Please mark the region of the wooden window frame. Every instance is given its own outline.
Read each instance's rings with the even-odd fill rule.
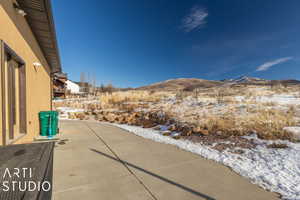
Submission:
[[[19,109],[20,133],[24,135],[27,133],[27,127],[26,104],[26,66],[24,60],[19,56],[2,40],[0,40],[0,66],[1,84],[1,88],[2,108],[2,145],[7,145],[6,122],[6,104],[7,106],[6,97],[6,93],[5,89],[7,84],[5,76],[5,63],[6,61],[5,58],[7,54],[10,58],[15,60],[18,64],[19,70],[19,75],[18,73],[19,79]],[[11,127],[11,122],[9,122],[9,123]]]

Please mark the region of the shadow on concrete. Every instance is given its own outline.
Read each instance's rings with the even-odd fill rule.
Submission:
[[[181,184],[177,183],[173,181],[158,175],[142,168],[130,163],[115,157],[109,155],[99,151],[95,149],[89,149],[92,151],[102,155],[106,157],[121,163],[122,165],[123,163],[126,167],[128,166],[132,167],[147,174],[152,176],[162,181],[166,182],[179,188],[186,191],[191,193],[195,195],[203,198],[209,200],[215,200],[215,199],[211,197],[194,190]]]

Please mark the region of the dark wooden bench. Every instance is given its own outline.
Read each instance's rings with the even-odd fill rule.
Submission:
[[[44,143],[38,143],[14,145],[2,147],[0,147],[0,200],[50,200],[52,195],[52,186],[53,164],[53,156],[54,142],[46,142]]]

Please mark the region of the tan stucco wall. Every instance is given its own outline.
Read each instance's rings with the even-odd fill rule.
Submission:
[[[12,5],[13,0],[0,0],[0,22],[1,26],[0,31],[0,38],[24,60],[26,64],[26,73],[27,119],[27,135],[16,142],[19,143],[30,142],[35,137],[39,135],[39,128],[38,113],[43,110],[50,110],[51,106],[51,96],[50,73],[49,67],[36,40],[33,35],[24,17],[16,13]],[[42,67],[34,67],[32,63],[37,62],[42,63]],[[0,122],[0,130],[2,133],[2,125]]]

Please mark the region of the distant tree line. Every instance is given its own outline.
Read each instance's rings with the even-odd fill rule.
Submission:
[[[96,95],[100,93],[111,93],[117,91],[123,91],[132,90],[132,88],[120,88],[113,86],[114,85],[110,83],[105,85],[106,84],[97,85],[97,81],[96,76],[90,76],[88,73],[87,77],[85,72],[81,72],[80,77],[80,82],[78,82],[78,83],[80,87],[80,91],[86,94],[91,94]]]

